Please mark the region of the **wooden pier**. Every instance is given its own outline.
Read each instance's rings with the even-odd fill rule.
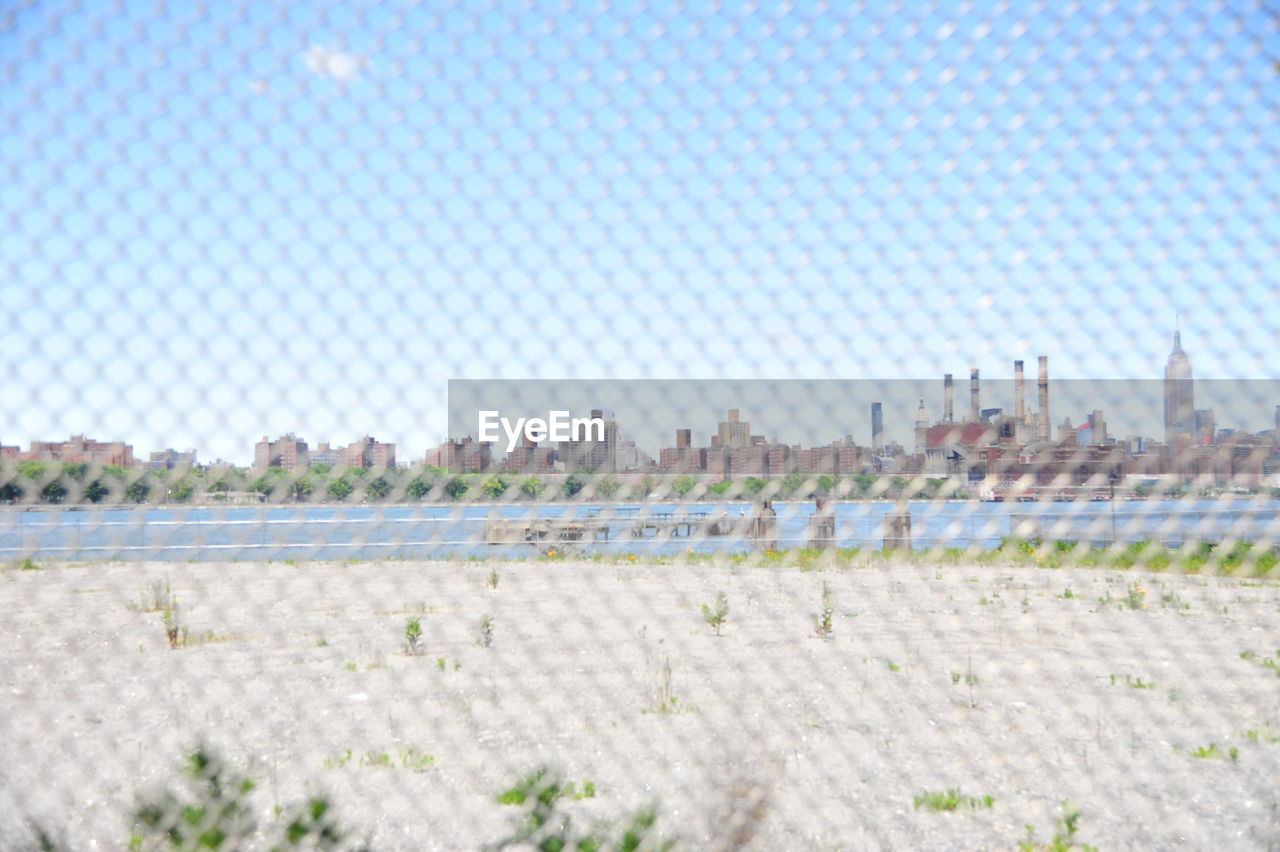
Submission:
[[[595,517],[586,518],[519,520],[501,519],[487,522],[484,531],[486,543],[493,545],[530,543],[535,545],[559,542],[607,541],[610,535],[609,525],[605,520]]]
[[[691,512],[680,514],[669,512],[659,512],[634,519],[630,535],[634,538],[646,538],[658,536],[677,537],[712,536],[727,536],[742,532],[746,525],[747,518],[735,518],[725,515],[713,516],[708,512]]]
[[[637,539],[661,538],[716,537],[748,534],[752,518],[744,517],[714,516],[710,513],[693,511],[684,513],[662,512],[640,515],[629,512],[607,517],[598,513],[572,518],[514,519],[498,519],[486,521],[483,540],[490,545],[531,544],[544,544],[564,542],[608,541],[611,536],[610,521],[620,526],[629,523],[631,537]]]

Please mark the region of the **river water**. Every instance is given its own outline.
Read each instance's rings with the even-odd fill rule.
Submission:
[[[751,546],[743,533],[720,536],[671,536],[667,530],[638,539],[632,534],[638,520],[652,518],[732,519],[742,528],[754,509],[749,503],[714,504],[442,506],[325,506],[110,509],[50,509],[0,512],[0,559],[109,560],[342,559],[533,556],[549,544],[485,544],[487,523],[502,518],[517,526],[538,520],[584,520],[608,530],[608,540],[588,540],[561,547],[567,551],[649,555],[745,551]],[[918,550],[937,546],[994,548],[1017,528],[1019,534],[1100,543],[1152,539],[1175,545],[1185,541],[1233,538],[1280,540],[1280,500],[1181,500],[1086,503],[911,502],[913,544]],[[896,507],[889,502],[835,503],[837,545],[878,549],[884,542],[884,517]],[[776,503],[778,548],[804,547],[807,542],[812,503]]]

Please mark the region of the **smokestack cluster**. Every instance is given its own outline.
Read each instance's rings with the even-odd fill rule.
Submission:
[[[979,369],[971,369],[970,394],[971,411],[969,422],[978,422],[981,416],[979,397]]]
[[[1014,416],[1016,421],[1020,424],[1023,422],[1025,411],[1025,389],[1024,364],[1022,360],[1014,360],[1015,385]]]
[[[1050,441],[1049,394],[1048,361],[1047,356],[1039,356],[1039,379],[1038,383],[1039,403],[1039,416],[1037,434],[1038,440],[1045,442]]]
[[[944,374],[944,414],[943,421],[947,423],[954,422],[953,412],[954,398],[954,384],[952,374]]]

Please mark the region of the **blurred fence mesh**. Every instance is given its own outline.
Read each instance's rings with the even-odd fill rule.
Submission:
[[[1067,4],[609,3],[0,3],[0,687],[0,848],[738,849],[1175,847],[1280,847],[1280,588],[1280,382],[1275,377],[1280,11],[1264,3]],[[582,433],[557,434],[557,417],[582,418]]]

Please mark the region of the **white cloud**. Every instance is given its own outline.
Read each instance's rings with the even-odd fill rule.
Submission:
[[[303,56],[307,68],[314,74],[331,78],[345,84],[355,80],[369,63],[364,56],[312,44]]]

